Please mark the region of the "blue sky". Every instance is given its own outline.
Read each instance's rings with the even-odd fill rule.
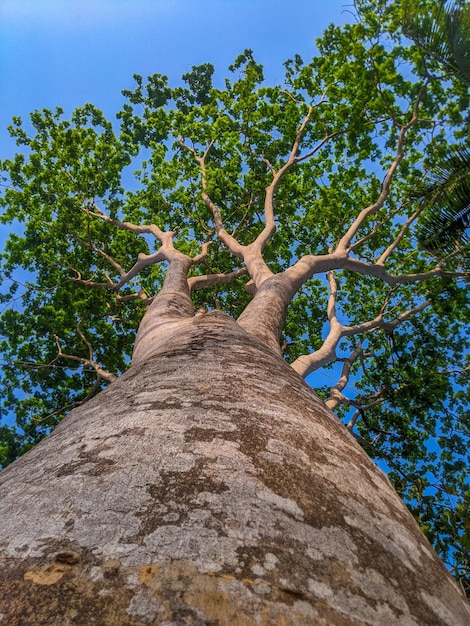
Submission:
[[[219,76],[223,77],[229,64],[246,48],[252,48],[258,61],[265,65],[267,81],[273,82],[281,81],[283,73],[282,62],[297,53],[308,59],[314,52],[314,41],[330,22],[340,23],[351,20],[352,0],[0,0],[0,157],[10,155],[12,147],[5,129],[13,115],[27,116],[31,110],[61,106],[69,114],[72,109],[87,102],[92,102],[112,118],[122,102],[121,89],[133,87],[132,74],[164,73],[174,82],[193,65],[209,62],[213,63]]]
[[[68,116],[75,107],[91,101],[112,120],[124,101],[120,90],[134,87],[132,75],[136,73],[145,76],[155,73],[167,74],[173,84],[194,65],[210,62],[216,67],[216,80],[227,76],[227,67],[246,48],[253,49],[257,60],[265,66],[266,80],[270,83],[282,82],[283,62],[297,53],[307,60],[315,53],[315,40],[330,22],[339,24],[352,20],[352,0],[0,0],[0,159],[11,157],[16,149],[6,130],[13,116],[19,115],[26,119],[34,109],[62,107]],[[0,229],[0,248],[7,234],[4,227]]]

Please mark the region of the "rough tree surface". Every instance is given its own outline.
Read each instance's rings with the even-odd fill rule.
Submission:
[[[74,410],[48,438],[1,474],[1,590],[3,618],[6,624],[64,625],[217,624],[300,624],[337,625],[356,624],[445,625],[468,625],[470,614],[464,598],[382,472],[378,470],[336,417],[323,405],[292,368],[223,313],[215,312],[192,317],[166,338],[164,329],[156,352],[84,406]]]
[[[470,611],[462,590],[469,589],[470,505],[469,471],[470,425],[466,391],[469,382],[468,289],[470,254],[466,232],[470,165],[456,174],[456,164],[470,163],[469,84],[451,64],[402,36],[403,4],[388,0],[357,0],[355,20],[341,28],[331,25],[317,42],[317,54],[307,65],[297,56],[285,64],[285,83],[267,87],[261,67],[248,49],[236,60],[222,88],[210,64],[194,67],[174,89],[162,74],[136,80],[113,124],[91,103],[76,109],[68,121],[61,110],[33,112],[29,123],[15,117],[10,131],[19,151],[0,165],[0,220],[11,231],[0,259],[0,359],[0,416],[16,414],[16,426],[0,425],[0,624],[9,626],[270,625],[468,626]],[[456,26],[460,48],[470,37],[461,24],[470,12],[459,5],[431,21],[431,32],[447,37],[446,24]],[[316,392],[303,380],[313,372],[320,376]],[[424,0],[415,6],[419,19],[432,3]],[[387,478],[370,457],[388,470]]]

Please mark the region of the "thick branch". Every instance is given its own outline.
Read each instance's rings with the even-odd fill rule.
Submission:
[[[132,268],[126,272],[122,267],[120,272],[121,276],[118,282],[115,282],[104,272],[107,282],[100,282],[89,279],[82,278],[81,273],[74,268],[70,268],[78,275],[70,280],[88,287],[107,289],[113,291],[119,291],[122,287],[136,276],[147,266],[163,261],[168,260],[162,246],[158,251],[149,255],[143,253],[139,253],[137,260]],[[96,247],[87,245],[91,249],[97,251]]]
[[[201,250],[199,254],[192,258],[191,263],[194,266],[199,264],[203,262],[207,257],[209,247],[212,243],[211,238],[211,234],[202,245]]]
[[[74,281],[87,286],[99,288],[104,288],[117,291],[141,272],[146,266],[164,261],[173,262],[171,261],[186,259],[190,265],[196,265],[204,260],[207,256],[208,248],[211,242],[208,238],[203,244],[200,254],[191,259],[174,248],[174,231],[162,231],[155,224],[141,226],[128,222],[124,222],[109,217],[93,202],[93,206],[97,212],[93,213],[88,208],[84,209],[88,216],[95,216],[120,228],[128,230],[137,234],[152,234],[160,241],[161,245],[157,251],[151,254],[139,253],[137,260],[131,269],[126,271],[110,256],[91,242],[85,242],[75,237],[80,244],[95,252],[112,265],[120,275],[120,281],[114,282],[106,273],[107,283],[83,279],[80,273],[74,269],[77,276]],[[168,275],[165,282],[167,294],[169,292],[168,285],[169,277],[174,273],[174,267]],[[181,280],[179,288],[186,292],[187,284],[184,288]],[[141,297],[140,293],[131,297]],[[187,271],[185,260],[183,265]]]
[[[302,259],[282,273],[277,274],[262,283],[260,287],[255,289],[256,285],[250,285],[250,293],[254,292],[254,296],[237,321],[249,332],[269,345],[277,352],[281,354],[279,343],[280,334],[286,317],[288,307],[293,297],[302,284],[315,273],[325,272],[341,266],[342,260],[338,253],[309,258],[315,262],[306,262]]]
[[[227,284],[232,282],[237,278],[247,273],[246,268],[241,268],[229,273],[218,273],[199,276],[195,276],[188,278],[188,284],[191,293],[203,288],[223,284]]]
[[[292,368],[300,374],[304,378],[314,370],[335,360],[336,360],[336,348],[342,336],[343,330],[343,326],[339,323],[336,313],[337,285],[332,270],[327,275],[330,291],[327,310],[329,325],[329,332],[320,349],[309,355],[302,355],[291,364]]]
[[[349,257],[347,252],[342,252],[337,250],[333,253],[322,255],[305,255],[284,272],[296,286],[296,291],[304,283],[315,274],[323,273],[331,270],[340,269],[352,271],[363,275],[377,277],[391,286],[407,283],[425,281],[437,276],[449,278],[465,278],[469,277],[469,272],[453,272],[442,270],[439,264],[426,272],[398,275],[390,274],[383,265],[375,263],[369,263]]]
[[[464,272],[451,272],[442,270],[439,264],[429,271],[413,274],[393,275],[388,272],[383,265],[371,264],[355,259],[347,258],[341,265],[342,269],[353,271],[363,275],[373,276],[379,278],[389,285],[394,286],[400,284],[425,281],[437,276],[451,278],[468,277],[468,273]]]
[[[202,189],[201,196],[206,205],[212,213],[218,237],[233,254],[244,261],[248,272],[256,287],[259,288],[263,282],[271,278],[273,274],[263,259],[263,250],[275,231],[274,200],[275,194],[281,180],[290,169],[297,163],[311,157],[330,139],[337,133],[328,135],[306,154],[297,156],[314,107],[310,106],[298,130],[286,163],[277,171],[262,157],[267,164],[273,176],[272,182],[265,190],[264,212],[265,224],[263,230],[252,243],[246,246],[241,245],[236,239],[225,230],[222,217],[219,209],[207,192],[208,185],[207,176],[207,160],[215,141],[211,141],[201,157],[195,149],[187,145],[181,137],[179,143],[181,147],[191,153],[201,169]]]
[[[207,192],[208,185],[207,178],[207,160],[215,141],[216,140],[212,140],[206,149],[203,155],[199,156],[194,148],[185,144],[181,137],[179,143],[182,148],[190,152],[199,166],[201,171],[202,187],[201,197],[212,214],[217,235],[222,243],[237,257],[244,261],[251,278],[254,280],[257,286],[272,275],[272,273],[267,266],[257,246],[243,246],[231,235],[225,229],[220,211],[217,206]]]
[[[231,235],[225,230],[219,208],[215,204],[205,190],[200,194],[204,202],[211,212],[213,216],[217,235],[222,243],[224,243],[231,252],[237,257],[244,260],[244,247]],[[204,182],[203,184],[203,189],[205,189]]]
[[[237,320],[240,326],[259,339],[281,357],[282,351],[280,345],[280,335],[286,316],[288,306],[294,293],[291,281],[283,274],[274,275],[263,282],[260,287],[256,290],[253,298]]]
[[[132,360],[133,364],[144,362],[153,356],[156,343],[162,336],[168,333],[172,326],[179,325],[183,320],[194,317],[194,307],[190,295],[190,290],[188,282],[188,273],[193,261],[189,257],[180,252],[173,249],[169,259],[169,263],[162,289],[154,298],[141,321],[135,342]]]
[[[149,303],[153,298],[147,295],[144,289],[141,289],[137,292],[136,292],[122,296],[120,295],[116,295],[117,302],[126,302],[139,299],[143,300],[145,302]]]
[[[138,254],[137,260],[132,268],[122,276],[120,280],[114,285],[113,289],[117,291],[141,272],[146,267],[162,261],[168,260],[166,255],[162,248],[158,251],[149,255],[142,253]]]
[[[295,290],[292,295],[293,296],[300,287],[309,279],[316,274],[326,273],[332,270],[342,269],[347,261],[347,254],[342,254],[337,251],[328,254],[320,255],[306,255],[301,258],[283,273],[291,282]]]
[[[256,294],[238,320],[248,331],[274,347],[278,342],[288,306],[294,295],[306,281],[314,275],[338,269],[353,271],[365,275],[377,277],[392,286],[410,282],[417,282],[427,280],[437,276],[455,278],[469,276],[462,272],[446,272],[438,266],[427,272],[414,274],[393,276],[382,266],[349,258],[348,252],[336,251],[323,255],[306,255],[285,271],[272,277],[259,288],[250,290]],[[382,313],[375,319],[353,327],[342,327],[340,335],[337,326],[330,329],[328,340],[321,349],[312,355],[304,355],[298,359],[294,367],[303,377],[313,370],[334,360],[334,349],[342,336],[349,336],[362,332],[367,332],[381,326],[385,329]]]
[[[331,271],[328,276],[330,284],[330,294],[328,308],[329,310],[328,315],[330,326],[329,332],[322,346],[316,351],[308,355],[302,355],[291,364],[294,370],[298,372],[304,378],[314,371],[321,367],[337,360],[336,350],[340,340],[344,337],[367,333],[376,330],[385,330],[389,332],[393,331],[396,327],[414,315],[419,313],[431,305],[431,301],[428,300],[415,307],[408,309],[390,321],[384,320],[384,307],[374,319],[358,324],[351,326],[343,326],[337,321],[335,308],[336,296],[336,285]]]

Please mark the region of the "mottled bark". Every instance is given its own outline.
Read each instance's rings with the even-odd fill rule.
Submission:
[[[152,336],[152,357],[140,359],[128,372],[90,402],[72,412],[48,438],[0,474],[0,613],[8,626],[187,624],[397,625],[405,626],[464,626],[470,622],[470,610],[461,594],[382,472],[377,469],[339,421],[281,358],[223,313],[213,312],[172,321],[167,334],[164,324]]]
[[[189,257],[175,251],[176,259],[170,262],[162,288],[149,307],[140,324],[134,347],[132,361],[136,365],[146,361],[159,351],[160,343],[167,341],[169,337],[178,332],[185,320],[189,321],[194,315],[194,308],[190,294],[190,287],[188,283],[187,274],[191,264]]]
[[[264,281],[259,289],[257,289],[253,299],[242,313],[238,319],[239,325],[262,342],[277,354],[281,356],[280,337],[281,331],[284,324],[288,305],[294,293],[291,282],[284,275],[280,274],[271,277]]]

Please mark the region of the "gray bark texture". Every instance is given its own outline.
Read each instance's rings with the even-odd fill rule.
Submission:
[[[0,474],[0,625],[90,626],[191,625],[333,625],[468,626],[470,613],[467,603],[381,470],[377,469],[347,431],[288,364],[228,316],[213,312],[176,321],[146,353],[141,334],[140,357],[130,370],[91,401],[71,412],[48,438]]]

